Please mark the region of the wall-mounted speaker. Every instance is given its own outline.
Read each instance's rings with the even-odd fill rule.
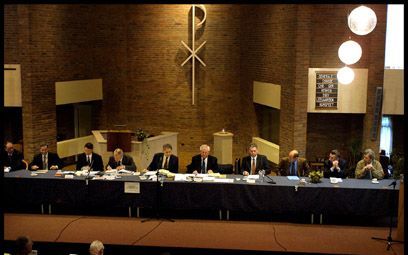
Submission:
[[[376,140],[377,136],[378,126],[381,120],[381,110],[382,104],[383,88],[381,87],[376,87],[375,103],[373,123],[371,129],[370,133],[371,135],[371,140],[374,141]]]

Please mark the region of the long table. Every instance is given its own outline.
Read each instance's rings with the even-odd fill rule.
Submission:
[[[245,212],[270,212],[274,214],[299,213],[324,214],[333,214],[380,217],[389,215],[391,209],[396,216],[399,186],[398,180],[394,191],[391,184],[393,180],[380,180],[378,184],[373,184],[370,180],[344,179],[342,183],[331,184],[329,179],[322,179],[321,183],[314,184],[310,183],[302,184],[295,180],[290,180],[286,177],[278,176],[273,176],[274,184],[259,180],[250,184],[243,180],[241,175],[226,175],[230,179],[234,179],[233,183],[198,182],[176,181],[164,181],[162,188],[162,208],[186,210],[192,209],[203,210],[223,210]],[[153,208],[157,200],[157,186],[155,181],[141,180],[139,176],[123,176],[119,179],[109,180],[88,180],[82,176],[74,176],[71,180],[55,176],[56,171],[51,170],[46,173],[31,177],[31,172],[26,170],[5,173],[3,189],[5,203],[4,207],[6,212],[11,212],[34,206],[64,206],[74,208],[104,209],[109,208]],[[125,183],[140,183],[140,193],[125,193]]]

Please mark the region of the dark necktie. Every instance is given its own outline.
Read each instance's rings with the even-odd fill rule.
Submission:
[[[201,173],[205,173],[205,159],[202,159],[201,169]]]
[[[165,157],[165,160],[164,167],[162,168],[167,169],[168,169],[168,157]]]
[[[88,166],[90,163],[90,157],[91,156],[87,155],[87,160]]]
[[[255,173],[256,169],[255,158],[252,158],[251,173],[253,176]]]
[[[295,175],[294,166],[294,162],[291,162],[290,169],[290,174],[291,176]]]

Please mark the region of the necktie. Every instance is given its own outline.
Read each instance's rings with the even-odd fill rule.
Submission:
[[[202,159],[201,169],[201,173],[205,173],[205,159]]]
[[[91,156],[87,155],[87,160],[88,166],[90,163],[90,157]]]
[[[165,160],[164,167],[162,168],[167,169],[168,169],[168,157],[165,157]]]
[[[47,155],[43,155],[43,169],[48,170],[48,164]]]
[[[252,158],[251,173],[251,174],[255,174],[256,169],[255,158]]]

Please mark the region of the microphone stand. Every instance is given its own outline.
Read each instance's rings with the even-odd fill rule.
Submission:
[[[389,218],[390,218],[389,225],[389,234],[387,238],[384,238],[372,237],[372,239],[377,240],[387,241],[387,245],[386,250],[389,251],[393,243],[404,243],[403,241],[395,240],[392,239],[392,223],[394,211],[393,209],[394,207],[392,203],[392,198],[390,202],[391,204],[391,206]],[[395,191],[396,184],[396,180],[393,181],[393,182],[388,185],[389,186],[393,186],[393,191]]]
[[[148,218],[141,221],[143,223],[154,219],[159,220],[166,220],[171,222],[175,222],[173,219],[169,218],[165,218],[161,216],[161,204],[162,200],[163,184],[164,180],[160,181],[160,177],[162,177],[162,176],[159,171],[160,167],[161,169],[161,164],[159,167],[160,162],[162,162],[162,156],[159,160],[156,172],[156,203],[155,214],[155,218]]]

